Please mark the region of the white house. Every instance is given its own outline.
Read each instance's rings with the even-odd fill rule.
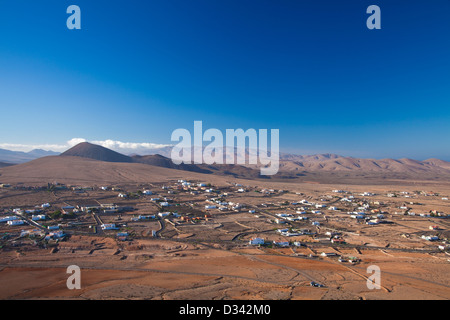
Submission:
[[[161,217],[165,217],[170,215],[172,213],[168,212],[161,212],[157,214]]]
[[[283,247],[287,247],[289,246],[289,242],[283,241],[278,241],[280,242],[274,241],[273,240],[273,244],[277,246]]]
[[[44,215],[32,215],[32,220],[34,221],[45,220],[46,218],[46,216]]]
[[[111,223],[113,224],[102,224],[101,226],[102,230],[116,230],[118,229],[115,224]]]
[[[65,236],[64,232],[60,230],[61,231],[57,231],[49,233],[45,238],[45,240],[54,239],[59,239],[65,237]]]
[[[422,237],[420,238],[430,241],[434,241],[439,240],[439,237],[435,236],[428,236],[422,235]]]
[[[1,217],[0,222],[7,222],[15,220],[19,220],[20,219],[16,216],[8,216],[3,218],[2,219]]]
[[[25,222],[22,220],[11,220],[6,223],[11,226],[19,225],[23,225]]]
[[[254,245],[260,245],[264,244],[264,239],[260,238],[252,238],[251,240],[250,238],[249,244]]]

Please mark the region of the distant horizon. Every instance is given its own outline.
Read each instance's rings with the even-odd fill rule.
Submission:
[[[152,143],[142,143],[114,141],[110,140],[100,141],[89,141],[85,139],[75,138],[68,141],[66,145],[60,144],[55,144],[51,145],[45,144],[33,145],[0,143],[0,150],[4,150],[14,152],[19,152],[28,153],[40,150],[46,152],[51,152],[59,154],[63,153],[80,143],[86,142],[104,147],[127,156],[136,155],[142,156],[154,154],[158,154],[158,150],[172,147],[175,145],[168,145]],[[380,157],[360,156],[350,155],[338,152],[325,152],[321,151],[315,152],[286,152],[280,151],[280,157],[291,155],[298,156],[333,155],[346,158],[365,159],[373,159],[377,160],[390,159],[396,160],[405,159],[409,159],[419,161],[424,161],[432,159],[436,159],[450,162],[450,160],[437,157],[428,157],[420,159],[405,156],[395,157]],[[132,152],[131,148],[127,148],[123,146],[132,146],[137,149]],[[147,146],[145,150],[142,150],[143,146]],[[2,160],[0,155],[0,157],[0,163]],[[206,146],[207,142],[203,145]],[[148,146],[154,146],[151,148]]]

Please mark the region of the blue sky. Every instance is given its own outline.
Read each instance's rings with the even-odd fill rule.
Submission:
[[[202,120],[204,128],[280,129],[280,151],[299,153],[336,153],[348,156],[379,158],[387,157],[424,159],[434,157],[450,160],[450,18],[450,2],[445,0],[417,1],[374,0],[322,1],[191,0],[129,1],[42,0],[38,1],[2,0],[0,4],[0,125],[2,129],[0,144],[60,145],[73,138],[101,141],[107,140],[169,144],[172,131],[178,128],[193,130],[193,121]],[[81,8],[82,30],[68,30],[66,8],[74,3]],[[366,7],[376,3],[381,9],[381,30],[368,30]]]

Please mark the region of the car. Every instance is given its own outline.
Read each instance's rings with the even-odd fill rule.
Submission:
[[[313,281],[311,281],[310,284],[311,286],[316,287],[324,287],[324,285]]]

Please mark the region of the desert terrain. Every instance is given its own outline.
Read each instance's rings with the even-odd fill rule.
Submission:
[[[346,171],[314,172],[300,176],[296,179],[239,179],[234,176],[210,174],[156,166],[143,163],[112,162],[68,155],[47,157],[0,169],[0,217],[5,219],[0,225],[0,299],[95,299],[203,300],[400,300],[446,300],[450,298],[449,213],[450,183],[444,180],[428,179],[398,179],[395,175],[380,177],[368,174],[368,179]],[[81,289],[69,290],[66,284],[68,277],[67,266],[78,265],[81,270]],[[370,289],[366,284],[371,275],[366,268],[376,265],[381,270],[380,288]],[[7,223],[7,216],[24,222],[20,224]],[[35,219],[38,215],[45,216],[40,220]],[[258,238],[262,243],[251,243]]]

